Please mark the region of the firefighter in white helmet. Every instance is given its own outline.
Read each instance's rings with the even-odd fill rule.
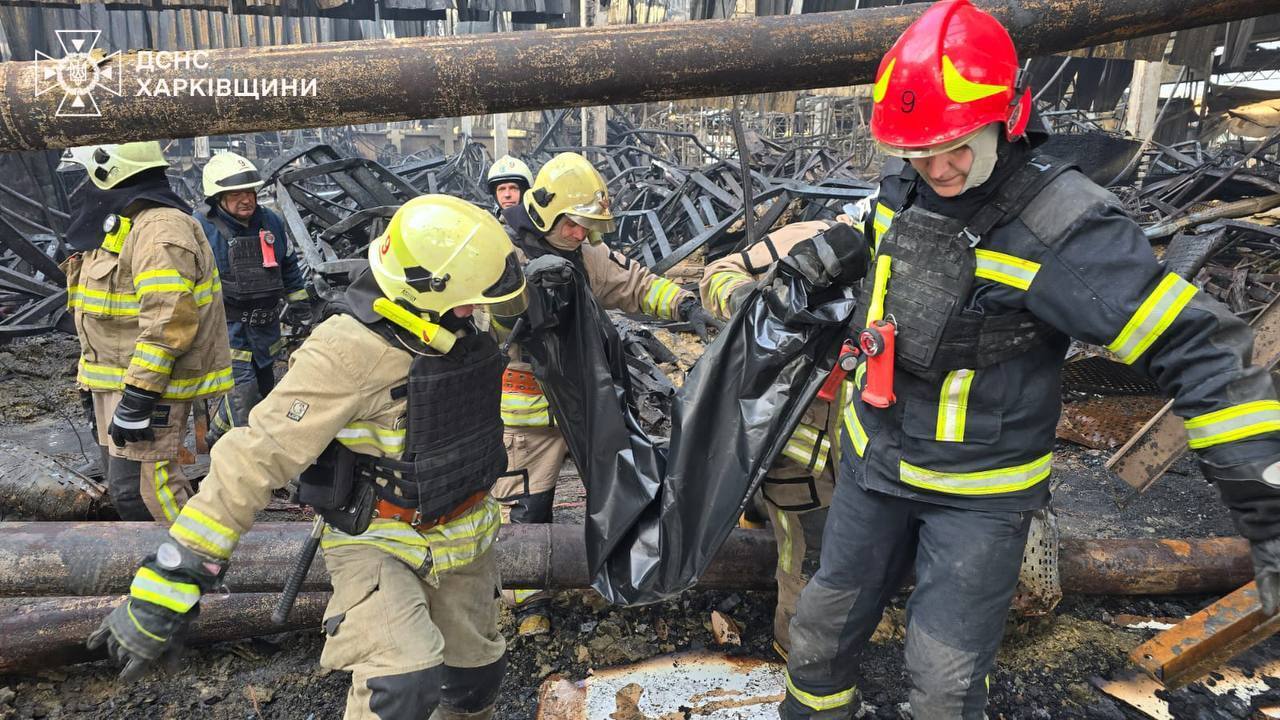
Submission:
[[[489,191],[493,195],[499,214],[508,208],[520,204],[524,194],[533,185],[533,176],[528,166],[520,160],[510,155],[504,155],[491,166],[486,179]]]
[[[209,475],[172,528],[169,539],[139,568],[128,597],[91,637],[91,644],[106,643],[128,678],[140,675],[152,661],[174,650],[201,597],[219,584],[235,547],[273,492],[301,474],[301,498],[327,521],[320,543],[334,591],[322,621],[326,639],[320,665],[353,673],[345,713],[346,720],[488,720],[506,665],[495,594],[499,581],[493,548],[500,522],[499,506],[487,493],[506,465],[499,408],[504,355],[474,310],[485,305],[496,315],[514,317],[523,311],[524,281],[513,247],[492,214],[459,199],[438,194],[416,197],[396,211],[385,234],[369,245],[370,267],[351,284],[344,299],[290,358],[290,368],[273,391],[252,410],[248,426],[232,428],[213,449]]]
[[[111,499],[121,519],[172,522],[191,492],[177,462],[192,404],[223,395],[233,386],[218,271],[208,242],[186,203],[173,192],[165,173],[168,165],[157,141],[82,147],[70,153],[71,161],[84,165],[91,181],[76,197],[79,205],[66,234],[74,253],[61,265],[67,277],[68,300],[82,349],[76,378],[105,458],[105,472]]]

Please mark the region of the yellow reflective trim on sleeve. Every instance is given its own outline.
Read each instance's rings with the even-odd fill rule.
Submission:
[[[854,701],[857,691],[856,686],[839,692],[826,695],[817,695],[805,692],[796,687],[791,678],[789,672],[785,672],[785,684],[788,692],[797,700],[806,706],[817,711],[823,711],[832,710],[849,705]]]
[[[1016,466],[985,471],[955,473],[931,470],[913,465],[904,460],[900,461],[899,470],[901,482],[911,486],[948,494],[963,495],[987,495],[1014,492],[1030,488],[1048,477],[1052,469],[1053,454],[1049,453],[1030,462]]]
[[[172,536],[184,545],[218,559],[228,559],[240,538],[238,533],[188,504],[179,514],[169,531]]]
[[[195,284],[184,277],[176,270],[162,269],[164,270],[153,270],[141,273],[134,278],[134,287],[139,297],[154,292],[181,292],[192,293],[195,289]]]
[[[713,274],[709,284],[708,291],[709,299],[719,310],[722,318],[728,318],[731,314],[731,309],[728,304],[733,292],[743,285],[753,281],[750,276],[737,272],[726,271]]]
[[[844,409],[844,427],[858,456],[863,457],[868,442],[868,438],[855,409],[856,402],[851,398]]]
[[[307,290],[304,288],[290,293],[285,298],[289,301],[299,301],[308,299],[308,295]]]
[[[201,397],[219,394],[229,391],[235,385],[230,366],[193,378],[171,379],[163,392],[164,399],[177,400],[188,400]]]
[[[197,307],[202,307],[212,302],[214,294],[221,292],[221,288],[220,277],[216,268],[214,268],[210,280],[195,285],[193,291],[194,296]]]
[[[147,342],[139,342],[135,344],[134,352],[131,358],[130,365],[164,375],[171,374],[176,359],[162,347]]]
[[[1124,364],[1133,364],[1160,337],[1196,293],[1196,287],[1177,275],[1170,273],[1164,277],[1152,293],[1145,299],[1114,341],[1106,348],[1116,354]]]
[[[641,303],[641,311],[645,314],[662,319],[672,319],[676,316],[675,298],[679,295],[681,288],[674,283],[661,277],[655,279],[646,293]]]
[[[1188,436],[1190,448],[1198,450],[1275,431],[1280,431],[1280,401],[1264,400],[1246,403],[1222,409],[1195,417],[1184,422]]]
[[[935,440],[942,442],[964,442],[968,400],[972,382],[977,372],[967,369],[961,369],[949,372],[945,377],[940,390],[939,407],[936,425]]]
[[[781,453],[789,459],[806,468],[811,468],[815,474],[820,474],[825,469],[830,448],[830,441],[821,430],[808,425],[801,424],[795,429]]]
[[[130,586],[130,597],[160,606],[180,614],[186,614],[201,598],[200,588],[196,584],[171,581],[148,567],[140,567]]]
[[[1040,268],[1040,264],[1011,255],[984,249],[975,249],[976,260],[975,277],[1007,285],[1023,291],[1028,290]]]
[[[358,421],[349,424],[337,433],[336,440],[347,447],[370,446],[387,455],[398,455],[403,452],[406,440],[406,434],[404,429],[388,429],[367,421]]]
[[[104,291],[91,290],[78,285],[68,287],[67,307],[72,310],[77,310],[93,314],[115,316],[138,316],[140,306],[137,294],[127,293],[112,293]]]

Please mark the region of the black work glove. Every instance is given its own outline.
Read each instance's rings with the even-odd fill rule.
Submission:
[[[530,284],[540,287],[549,288],[567,284],[573,279],[573,264],[567,259],[555,254],[547,254],[534,259],[524,267],[524,273],[527,280]]]
[[[303,299],[290,302],[286,305],[284,316],[285,322],[292,327],[296,328],[311,324],[313,316],[313,306],[310,299]]]
[[[1257,462],[1221,467],[1202,460],[1201,468],[1207,478],[1216,483],[1224,502],[1231,511],[1232,520],[1238,532],[1249,541],[1260,602],[1265,613],[1269,615],[1280,609],[1280,463]]]
[[[706,342],[710,340],[711,329],[718,331],[724,328],[724,323],[719,320],[705,310],[696,298],[690,297],[682,301],[678,307],[680,318],[691,325],[693,330],[702,341]]]
[[[819,235],[799,242],[782,261],[792,266],[816,288],[825,288],[838,282],[843,285],[853,284],[865,276],[870,262],[870,251],[864,236],[845,223],[838,223]]]
[[[158,661],[172,669],[182,653],[186,631],[198,615],[200,595],[214,588],[225,571],[225,564],[207,560],[170,539],[162,544],[156,554],[149,556],[137,572],[130,589],[130,596],[110,613],[87,639],[87,647],[96,649],[105,645],[112,660],[122,668],[119,678],[127,683],[136,680]]]
[[[95,442],[97,442],[98,434],[97,424],[92,392],[87,390],[79,390],[79,396],[82,408],[85,414],[85,417],[92,431]]]
[[[154,432],[151,427],[152,411],[160,398],[160,394],[125,385],[123,396],[114,413],[107,431],[116,447],[123,447],[126,443],[154,440]]]

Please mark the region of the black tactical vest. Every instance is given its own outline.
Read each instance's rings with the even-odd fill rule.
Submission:
[[[259,234],[236,235],[234,228],[215,212],[210,217],[226,242],[228,260],[227,271],[221,277],[223,295],[230,304],[244,306],[260,306],[274,304],[284,293],[283,279],[279,261],[284,255],[284,238],[275,238],[274,234],[264,228]],[[277,264],[272,267],[264,267],[263,242],[275,245]]]

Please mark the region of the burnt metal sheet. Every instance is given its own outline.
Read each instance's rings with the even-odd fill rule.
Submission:
[[[699,717],[708,720],[771,720],[777,717],[777,706],[785,695],[784,666],[778,663],[699,652],[662,656],[632,665],[593,670],[592,675],[579,682],[552,675],[540,688],[537,720],[597,720],[603,718],[618,720],[648,720],[652,718]]]

